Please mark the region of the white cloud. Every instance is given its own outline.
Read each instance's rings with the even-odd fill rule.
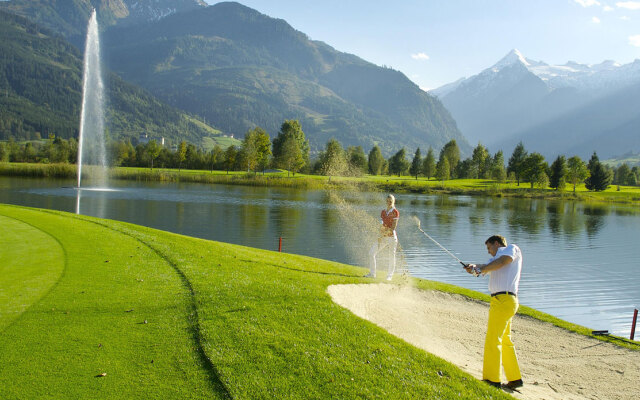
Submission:
[[[640,1],[626,1],[624,2],[617,2],[616,5],[617,7],[632,10],[640,10]]]
[[[621,20],[628,21],[630,20],[630,17],[626,16],[621,16],[623,17],[620,17]]]
[[[603,7],[603,11],[606,12],[610,12],[614,10],[614,8],[608,5],[606,5]]]
[[[588,7],[596,5],[600,5],[600,3],[596,0],[574,0],[574,2],[582,6],[583,7]]]
[[[628,41],[629,39],[629,44],[636,47],[640,47],[640,35],[632,35],[634,36],[629,36]]]
[[[592,16],[592,22],[598,24],[602,21],[599,18],[594,16],[593,18]]]
[[[416,60],[429,60],[430,58],[428,55],[422,52],[414,54],[413,53],[410,57]]]

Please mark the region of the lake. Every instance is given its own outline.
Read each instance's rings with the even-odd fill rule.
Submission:
[[[640,274],[636,265],[640,257],[640,209],[632,206],[598,205],[566,201],[458,196],[398,194],[397,207],[401,214],[398,230],[400,264],[413,276],[449,283],[487,293],[488,278],[474,278],[464,272],[459,264],[418,230],[414,217],[420,219],[422,229],[456,256],[466,262],[484,263],[489,258],[483,241],[493,234],[501,234],[522,249],[524,261],[519,297],[523,304],[595,330],[608,330],[617,335],[629,338],[634,307],[640,307]],[[109,191],[75,190],[73,181],[18,178],[0,178],[0,202],[5,203],[59,210],[124,221],[191,236],[277,251],[279,238],[282,237],[283,251],[363,266],[367,266],[367,253],[374,240],[380,211],[384,206],[385,194],[377,193],[309,191],[293,189],[194,184],[145,183],[121,181],[113,182]]]

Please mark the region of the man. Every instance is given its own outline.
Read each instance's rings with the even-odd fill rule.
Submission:
[[[501,387],[501,374],[500,367],[502,363],[508,383],[503,386],[512,390],[523,386],[521,374],[514,345],[511,339],[511,325],[512,317],[516,314],[519,304],[517,296],[522,266],[522,254],[520,249],[516,244],[507,245],[507,240],[502,236],[496,235],[488,238],[485,243],[488,253],[492,256],[487,264],[468,264],[464,269],[471,274],[490,274],[489,288],[491,295],[487,332],[484,347],[483,380],[493,386]]]
[[[389,264],[387,278],[388,281],[392,280],[395,269],[395,257],[398,239],[397,238],[396,230],[399,218],[399,212],[395,207],[395,197],[390,193],[386,199],[387,207],[381,211],[381,220],[380,235],[376,243],[372,247],[370,251],[370,272],[366,277],[376,278],[376,257],[379,252],[385,248],[389,248]]]

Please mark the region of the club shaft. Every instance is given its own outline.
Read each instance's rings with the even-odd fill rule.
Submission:
[[[467,265],[463,262],[448,250],[439,243],[429,235],[423,230],[420,228],[418,229],[428,238],[432,241],[443,250],[452,257],[460,263],[464,265]]]

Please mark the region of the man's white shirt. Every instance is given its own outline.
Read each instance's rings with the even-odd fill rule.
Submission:
[[[518,290],[522,266],[522,254],[520,248],[514,244],[509,244],[508,246],[498,248],[496,255],[489,260],[489,263],[505,255],[511,257],[513,261],[499,269],[490,272],[489,289],[490,293],[494,293],[506,291],[518,294]]]

